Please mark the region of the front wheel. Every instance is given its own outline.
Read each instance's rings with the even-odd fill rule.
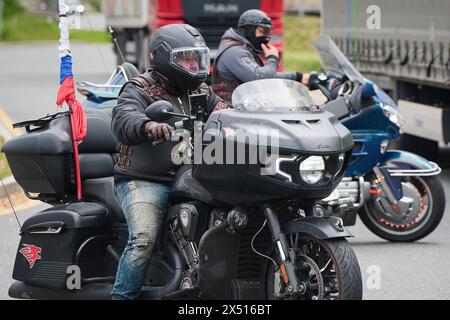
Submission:
[[[280,268],[276,267],[274,263],[278,258],[268,265],[266,276],[266,293],[268,299],[311,300],[361,300],[363,295],[362,284],[362,277],[358,261],[355,254],[346,239],[331,239],[321,240],[306,236],[297,233],[290,236],[291,247],[295,253],[296,257],[296,273],[298,280],[302,285],[302,292],[291,295],[287,294],[288,288],[284,282]]]
[[[410,242],[418,240],[428,235],[439,225],[445,210],[445,193],[441,182],[438,176],[432,176],[426,177],[415,176],[402,179],[402,184],[403,194],[409,201],[409,203],[401,203],[400,207],[400,212],[394,212],[383,195],[374,197],[367,202],[359,212],[359,215],[364,224],[374,233],[382,238],[390,241],[405,242]]]

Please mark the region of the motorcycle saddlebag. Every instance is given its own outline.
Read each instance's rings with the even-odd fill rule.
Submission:
[[[70,119],[67,113],[58,113],[45,118],[23,122],[13,125],[16,127],[25,127],[28,132],[24,135],[11,139],[5,143],[2,149],[6,156],[13,175],[15,179],[26,192],[33,193],[37,193],[57,195],[63,195],[72,193],[74,188],[73,175],[73,152],[70,131]]]
[[[100,276],[101,269],[106,247],[111,242],[111,231],[110,222],[105,208],[101,205],[96,203],[80,202],[50,208],[40,212],[27,219],[23,224],[21,231],[21,239],[16,257],[13,275],[14,279],[38,286],[52,288],[65,288],[67,279],[74,271],[68,273],[68,267],[74,265],[80,268],[82,279]]]

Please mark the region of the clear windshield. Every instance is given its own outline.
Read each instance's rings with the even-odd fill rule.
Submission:
[[[322,67],[327,73],[332,73],[346,76],[352,81],[358,80],[361,84],[363,81],[363,76],[359,72],[345,56],[336,45],[331,38],[327,35],[323,35],[314,41],[314,45],[316,50],[320,56]]]
[[[292,80],[280,79],[263,79],[249,82],[242,84],[235,89],[232,96],[232,104],[235,109],[247,112],[265,112],[269,113],[290,112],[320,112],[313,100],[307,88],[300,83]]]

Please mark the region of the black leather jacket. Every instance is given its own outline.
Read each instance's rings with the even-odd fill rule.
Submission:
[[[123,179],[135,178],[153,181],[170,182],[177,170],[177,166],[171,161],[171,151],[178,142],[168,141],[155,146],[147,140],[147,135],[144,129],[145,124],[150,120],[144,113],[146,108],[152,103],[158,100],[166,100],[172,103],[174,107],[174,112],[183,113],[190,113],[189,99],[188,92],[182,92],[170,86],[170,82],[155,71],[149,70],[133,79],[124,85],[119,95],[118,102],[112,113],[112,130],[118,141],[118,153],[114,170],[116,178]],[[204,93],[207,97],[207,107],[210,112],[227,108],[227,104],[220,98],[205,84],[201,84],[195,93]],[[173,125],[174,120],[169,120],[169,124]]]

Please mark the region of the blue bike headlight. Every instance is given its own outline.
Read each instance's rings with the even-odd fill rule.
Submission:
[[[403,117],[399,111],[395,108],[391,106],[387,105],[383,105],[382,107],[385,115],[390,121],[399,127],[400,131],[400,133],[403,133],[404,129],[405,122]]]

